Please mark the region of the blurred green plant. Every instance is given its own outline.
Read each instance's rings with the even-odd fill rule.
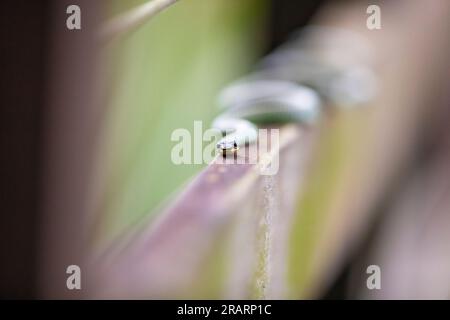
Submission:
[[[213,1],[197,0],[184,0],[177,3],[137,29],[107,45],[105,49],[105,66],[109,78],[107,115],[98,163],[103,176],[98,180],[103,181],[100,187],[99,220],[100,233],[95,236],[102,240],[111,239],[146,216],[151,217],[156,207],[185,181],[201,169],[204,165],[173,165],[170,156],[174,143],[169,139],[173,130],[179,128],[193,129],[193,120],[203,120],[206,127],[217,111],[214,104],[216,95],[223,85],[248,71],[259,55],[263,43],[264,19],[267,8],[266,1],[249,0],[243,1],[217,0]],[[114,16],[145,1],[113,1],[107,15]]]

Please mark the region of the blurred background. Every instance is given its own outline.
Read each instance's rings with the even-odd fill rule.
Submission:
[[[2,54],[1,79],[1,147],[0,298],[184,298],[331,299],[450,299],[450,122],[450,21],[450,4],[446,1],[316,1],[256,0],[180,0],[137,25],[102,33],[105,26],[150,1],[6,1],[1,12]],[[262,59],[269,54],[290,69],[288,56],[276,55],[277,50],[295,42],[300,29],[311,24],[349,30],[363,40],[363,55],[358,41],[334,47],[333,37],[314,39],[327,48],[331,60],[362,63],[373,72],[377,85],[376,95],[359,108],[339,108],[327,100],[322,119],[313,128],[296,127],[291,143],[281,150],[280,172],[271,180],[234,167],[223,169],[218,165],[175,165],[170,157],[174,143],[169,139],[174,129],[185,128],[193,133],[195,120],[203,121],[205,130],[218,113],[217,96],[226,85],[260,68]],[[68,290],[66,267],[75,264],[82,269],[82,290]],[[67,6],[77,4],[81,10],[81,30],[67,30]],[[381,9],[381,29],[370,30],[367,26],[368,6],[375,4]],[[380,266],[381,289],[368,289],[368,266]],[[301,79],[303,70],[292,67]],[[213,172],[218,182],[209,185]]]

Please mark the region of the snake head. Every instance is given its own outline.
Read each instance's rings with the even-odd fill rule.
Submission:
[[[236,152],[239,148],[237,143],[235,139],[227,139],[225,136],[225,138],[218,142],[216,146],[223,154],[232,153]]]

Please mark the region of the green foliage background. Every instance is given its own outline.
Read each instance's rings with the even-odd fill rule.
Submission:
[[[107,116],[100,151],[99,166],[103,172],[99,210],[101,214],[101,238],[110,239],[145,217],[152,218],[152,212],[182,184],[203,167],[202,165],[174,165],[170,158],[171,150],[175,143],[170,140],[171,132],[178,128],[186,128],[192,132],[194,120],[202,120],[207,127],[216,112],[215,99],[222,86],[249,70],[260,54],[264,39],[264,24],[267,7],[266,1],[256,0],[181,0],[140,27],[106,47],[104,60],[109,79]],[[114,16],[146,1],[117,1],[111,1],[108,15]]]

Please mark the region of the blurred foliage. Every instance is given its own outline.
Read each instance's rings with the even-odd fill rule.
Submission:
[[[129,34],[106,46],[105,55],[105,64],[109,74],[109,91],[107,116],[99,162],[104,176],[103,194],[100,200],[101,222],[102,231],[100,237],[108,240],[144,217],[152,217],[151,212],[186,180],[201,169],[204,165],[174,165],[171,160],[171,150],[175,143],[170,140],[171,134],[176,128],[185,128],[193,132],[193,120],[203,120],[205,130],[216,113],[215,99],[218,92],[226,83],[248,71],[259,55],[263,44],[264,20],[267,5],[266,1],[250,0],[213,0],[182,0]],[[113,16],[146,1],[117,1],[111,2],[108,15]]]
[[[336,196],[343,187],[343,183],[351,177],[351,172],[357,158],[358,146],[360,146],[367,134],[367,117],[366,110],[345,110],[337,113],[330,119],[325,120],[322,126],[322,131],[317,144],[318,148],[314,164],[309,173],[308,182],[300,193],[298,199],[291,237],[288,271],[288,275],[292,297],[299,298],[308,298],[313,295],[312,290],[317,288],[320,278],[320,272],[327,267],[322,265],[323,261],[318,261],[317,254],[320,249],[320,242],[327,238],[327,226],[332,220],[333,208],[336,204]],[[339,218],[345,221],[349,217],[343,216]]]

